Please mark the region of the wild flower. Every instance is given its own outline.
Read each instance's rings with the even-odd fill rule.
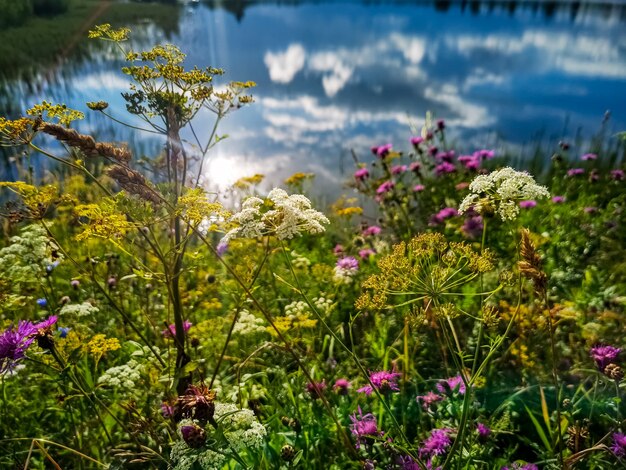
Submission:
[[[368,178],[370,174],[368,169],[366,168],[361,168],[357,170],[356,170],[354,174],[355,179],[359,181],[363,181]]]
[[[380,195],[389,192],[395,187],[395,183],[392,181],[386,181],[379,185],[380,186],[376,189],[376,193]]]
[[[478,424],[477,422],[476,430],[480,439],[486,439],[491,434],[491,430],[488,426],[484,424],[479,422]]]
[[[33,342],[36,331],[36,327],[29,321],[20,320],[16,328],[11,327],[4,331],[0,336],[0,374],[13,370],[18,362],[25,357],[25,352]]]
[[[586,153],[579,158],[584,161],[596,160],[598,156],[594,153]]]
[[[466,169],[471,170],[475,170],[480,167],[481,159],[473,155],[462,155],[458,157],[457,161],[463,165]]]
[[[433,405],[438,402],[442,401],[445,398],[441,395],[439,395],[431,391],[430,391],[425,395],[417,396],[416,399],[417,402],[422,404],[423,409],[427,410]]]
[[[334,275],[333,277],[336,282],[344,284],[348,284],[352,282],[353,275],[354,277],[358,271],[359,267],[359,263],[357,259],[351,256],[343,257],[338,260],[334,269]]]
[[[350,416],[351,422],[352,420],[351,429],[352,435],[356,436],[356,448],[359,449],[362,443],[367,443],[369,438],[376,437],[383,434],[378,430],[377,421],[373,414],[369,413],[363,415],[360,406],[358,409],[358,418],[356,413]]]
[[[366,260],[375,255],[376,254],[374,250],[367,248],[365,249],[359,250],[358,254],[361,259]]]
[[[456,172],[456,168],[452,163],[446,162],[442,162],[442,163],[436,166],[434,171],[437,176],[441,175]]]
[[[539,470],[539,469],[536,464],[528,463],[524,464],[518,463],[514,463],[510,466],[505,466],[500,469],[503,470]]]
[[[476,212],[484,216],[497,212],[502,220],[513,220],[519,215],[519,207],[517,202],[532,199],[537,199],[549,197],[549,192],[545,187],[537,185],[533,177],[525,172],[520,172],[508,167],[483,175],[479,175],[469,184],[470,194],[463,199],[458,212],[464,213],[473,207]]]
[[[460,374],[456,376],[446,379],[440,380],[436,385],[437,390],[441,393],[445,393],[450,392],[459,393],[460,395],[464,395],[466,391],[466,386]]]
[[[200,448],[205,444],[206,440],[206,433],[204,429],[199,426],[195,424],[188,424],[180,427],[179,430],[183,439],[188,446],[192,448]]]
[[[445,220],[458,215],[457,209],[452,207],[447,207],[442,209],[431,217],[430,222],[431,225],[435,225],[443,223]]]
[[[334,385],[333,386],[333,390],[337,393],[341,395],[347,395],[349,390],[351,387],[351,382],[344,378],[341,378],[336,380]]]
[[[189,385],[184,394],[178,397],[177,403],[180,408],[183,417],[197,420],[201,423],[206,424],[207,422],[214,423],[215,402],[216,392],[209,389],[205,384],[199,385]]]
[[[452,441],[450,437],[451,430],[446,428],[436,429],[432,430],[430,436],[423,441],[419,451],[420,458],[428,458],[428,459],[445,454],[447,450],[451,445]]]
[[[455,151],[454,150],[450,150],[450,151],[439,152],[435,157],[437,161],[452,163],[455,155]]]
[[[610,448],[614,455],[620,458],[626,456],[626,435],[618,432],[619,433],[613,433],[612,438],[613,444]]]
[[[565,202],[565,197],[563,196],[553,196],[551,200],[553,203],[558,204]]]
[[[418,146],[422,143],[424,142],[424,138],[420,136],[410,137],[410,142],[412,145],[417,147]]]
[[[47,305],[47,299],[43,298],[40,298],[36,300],[37,305],[42,308],[45,308]]]
[[[99,309],[88,302],[84,302],[80,304],[67,304],[62,307],[59,312],[59,316],[69,316],[84,317],[91,316],[99,312]]]
[[[383,370],[382,371],[370,372],[369,378],[371,383],[357,390],[360,393],[364,393],[368,396],[372,394],[375,388],[381,392],[394,391],[399,391],[397,380],[402,374]]]
[[[461,230],[464,236],[471,239],[474,239],[478,237],[482,234],[484,226],[482,216],[473,216],[465,219],[464,223],[461,228]]]
[[[216,249],[217,254],[221,257],[222,256],[225,254],[228,249],[228,243],[223,241],[220,241],[217,246]]]
[[[375,146],[371,148],[372,153],[378,157],[379,158],[383,159],[391,152],[392,148],[392,144],[389,143],[384,145],[379,146]]]
[[[337,256],[341,255],[343,254],[345,250],[343,246],[341,244],[337,244],[333,249],[333,254]]]
[[[242,309],[239,313],[238,319],[231,333],[243,336],[253,335],[259,333],[263,333],[266,331],[265,322],[262,318],[257,317],[251,313],[246,309]]]
[[[263,236],[274,235],[280,240],[291,239],[304,233],[316,234],[325,231],[323,224],[329,224],[328,219],[321,213],[311,208],[311,203],[309,199],[300,194],[288,195],[283,189],[275,188],[268,195],[266,203],[261,198],[253,197],[246,199],[242,205],[242,210],[231,217],[230,222],[239,226],[229,231],[222,239],[220,243],[227,243],[234,238],[255,238]]]
[[[586,207],[582,210],[587,214],[593,214],[599,211],[597,207],[589,206],[591,207]]]
[[[418,162],[413,162],[411,163],[410,163],[408,168],[409,170],[410,171],[418,174],[421,168],[421,164]]]
[[[626,174],[623,170],[619,169],[615,169],[610,171],[611,178],[616,181],[620,181],[624,180]]]
[[[365,236],[375,236],[380,234],[382,230],[380,226],[373,225],[366,228],[362,231],[362,235]]]
[[[536,207],[537,203],[535,200],[522,200],[524,201],[520,201],[519,204],[520,208],[524,209],[528,209]]]
[[[313,399],[317,399],[321,398],[323,394],[327,387],[325,380],[320,381],[322,382],[309,382],[306,384],[305,389]]]
[[[401,174],[407,171],[407,165],[394,165],[396,166],[392,166],[391,171],[392,174],[395,175]]]
[[[417,462],[409,455],[405,455],[398,457],[396,462],[402,470],[421,470],[421,468]]]
[[[245,449],[253,450],[261,447],[264,443],[267,432],[264,426],[260,423],[252,410],[248,409],[240,409],[235,404],[216,402],[214,414],[215,421],[223,428],[225,437],[229,444],[235,451],[239,452]]]
[[[161,334],[166,338],[172,338],[176,336],[176,328],[175,324],[170,324],[167,329],[162,330]],[[183,329],[186,334],[193,325],[190,321],[186,320],[183,323]]]
[[[118,389],[122,394],[132,394],[138,390],[137,387],[141,379],[141,374],[144,368],[143,364],[134,359],[130,359],[126,364],[109,368],[98,378],[98,384]]]
[[[609,345],[604,345],[600,344],[595,346],[590,349],[590,355],[595,361],[597,366],[600,371],[604,371],[605,367],[609,364],[615,362],[622,349]]]
[[[570,177],[581,175],[585,173],[585,170],[582,168],[572,168],[567,171],[567,175]]]
[[[421,192],[425,190],[425,186],[420,184],[413,186],[412,190],[414,191],[412,192]]]

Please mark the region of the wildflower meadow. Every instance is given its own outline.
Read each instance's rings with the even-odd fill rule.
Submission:
[[[107,41],[128,64],[122,70],[134,83],[123,96],[127,109],[115,109],[103,100],[86,103],[91,113],[100,113],[117,125],[127,125],[130,114],[140,131],[158,135],[164,142],[162,153],[140,162],[124,144],[102,142],[71,127],[83,114],[62,104],[40,102],[16,118],[0,117],[0,142],[21,156],[16,162],[19,179],[0,183],[2,230],[0,238],[0,468],[47,469],[423,469],[610,469],[626,467],[626,405],[623,400],[626,323],[626,207],[624,141],[619,135],[590,141],[582,151],[564,140],[557,149],[546,149],[542,165],[521,166],[494,148],[466,148],[449,138],[446,121],[430,115],[401,142],[372,142],[371,154],[357,156],[342,197],[326,207],[315,200],[313,174],[297,173],[268,192],[259,173],[241,179],[224,194],[207,191],[201,183],[206,160],[220,140],[219,124],[254,106],[254,82],[223,82],[223,69],[190,67],[178,46],[158,45],[144,51],[134,50],[131,32],[104,24],[88,33],[93,40]],[[29,161],[36,154],[55,164],[44,179],[34,178]],[[195,119],[200,111],[210,111],[214,119],[206,129]]]

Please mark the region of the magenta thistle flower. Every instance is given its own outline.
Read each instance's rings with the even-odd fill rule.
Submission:
[[[618,356],[621,351],[621,348],[617,348],[609,345],[604,345],[600,344],[595,346],[590,349],[590,355],[594,360],[599,370],[604,371],[605,367],[610,363],[614,363]]]
[[[619,169],[614,169],[616,170],[611,170],[610,174],[611,174],[612,179],[617,180],[615,181],[620,181],[624,180],[625,176],[625,172],[623,170]]]
[[[445,393],[449,391],[453,392],[457,392],[462,395],[464,395],[466,391],[466,387],[460,374],[456,376],[441,380],[436,385],[437,390],[441,393]]]
[[[312,398],[316,399],[320,398],[327,387],[325,380],[320,381],[322,382],[317,382],[313,383],[311,382],[307,383],[305,388]]]
[[[421,165],[419,162],[413,162],[409,165],[408,169],[413,172],[417,173],[420,171]]]
[[[386,193],[390,191],[394,188],[395,184],[393,181],[385,181],[377,188],[376,193],[380,195]]]
[[[359,263],[357,259],[351,256],[338,259],[335,266],[343,270],[356,271],[359,267]]]
[[[370,174],[367,168],[361,168],[357,170],[356,170],[354,174],[355,179],[359,181],[362,181],[368,178]]]
[[[581,160],[585,161],[596,160],[597,158],[597,154],[592,153],[588,153],[581,156]]]
[[[172,338],[176,336],[176,328],[175,324],[170,324],[169,327],[161,332],[164,337],[167,338]],[[186,334],[189,330],[193,324],[190,321],[186,320],[183,323],[183,330]]]
[[[415,136],[417,137],[412,137],[410,138],[410,142],[413,146],[417,147],[418,146],[422,143],[424,142],[424,138],[420,136]]]
[[[425,190],[425,186],[420,184],[413,186],[413,191],[416,192],[421,192]]]
[[[523,209],[528,209],[536,207],[537,203],[535,200],[523,200],[519,202],[519,206]]]
[[[374,225],[366,228],[362,231],[362,235],[365,236],[375,236],[380,234],[382,230],[379,226]]]
[[[572,168],[567,171],[567,175],[570,177],[581,175],[585,173],[585,170],[582,168]]]
[[[356,413],[350,416],[352,422],[351,429],[352,434],[356,437],[356,448],[359,449],[362,442],[367,442],[367,438],[375,437],[382,434],[378,430],[376,418],[370,413],[363,415],[360,406],[358,410],[359,415],[358,419]]]
[[[397,458],[397,463],[402,470],[421,470],[421,468],[415,460],[409,455],[404,455]]]
[[[426,410],[436,403],[443,400],[444,397],[433,392],[429,391],[426,395],[416,397],[416,401],[419,403],[421,402],[423,408]]]
[[[610,448],[614,455],[618,457],[624,457],[626,454],[626,435],[621,433],[614,433],[612,436],[613,444]]]
[[[482,159],[480,160],[491,159],[495,157],[495,151],[493,150],[482,149],[473,153],[473,156]]]
[[[341,378],[336,380],[333,389],[335,392],[341,395],[347,395],[348,391],[351,387],[351,381],[350,383],[347,379]]]
[[[551,199],[553,203],[558,204],[565,202],[565,197],[561,196],[555,196]]]
[[[435,157],[438,161],[452,163],[455,154],[454,150],[451,150],[447,152],[439,152]]]
[[[451,163],[447,162],[443,162],[435,167],[435,171],[436,175],[439,175],[452,173],[456,171],[456,167]]]
[[[392,148],[392,144],[389,143],[384,145],[372,147],[371,150],[373,154],[382,159],[383,159],[391,152]]]
[[[33,342],[38,329],[29,321],[20,320],[16,328],[10,327],[0,335],[0,374],[13,370],[15,366],[21,359],[25,357],[25,353],[28,348]]]
[[[598,208],[596,207],[586,207],[583,209],[585,213],[590,214],[596,213],[598,210]]]
[[[391,173],[395,175],[400,174],[401,174],[407,171],[407,165],[396,165],[391,167]]]
[[[382,392],[391,391],[399,391],[397,383],[397,378],[402,375],[400,373],[385,371],[370,372],[369,378],[371,383],[357,390],[360,393],[364,393],[369,396],[374,392],[374,388]]]
[[[476,430],[480,439],[486,439],[491,433],[491,429],[487,426],[484,424],[479,422],[477,425]]]
[[[474,155],[463,155],[458,157],[457,161],[463,165],[466,169],[471,170],[477,170],[480,166],[481,162],[481,158]]]
[[[433,225],[441,224],[447,219],[453,217],[458,216],[458,212],[456,208],[451,207],[447,207],[442,209],[436,214],[431,217],[430,222]]]
[[[364,260],[369,259],[370,257],[375,255],[375,251],[371,249],[367,248],[359,251],[359,257]]]
[[[471,239],[474,239],[478,237],[482,234],[484,226],[483,225],[483,220],[481,216],[474,216],[466,218],[461,230],[464,236]]]
[[[419,450],[419,454],[420,458],[431,458],[435,456],[443,455],[451,445],[452,443],[450,436],[451,429],[444,428],[442,429],[436,429],[432,430],[430,436],[423,441],[422,446]]]
[[[336,255],[340,255],[343,254],[344,250],[344,248],[341,244],[337,244],[333,249],[333,253]]]
[[[443,131],[445,128],[445,121],[443,119],[439,119],[436,124],[437,124],[437,128],[439,131]]]

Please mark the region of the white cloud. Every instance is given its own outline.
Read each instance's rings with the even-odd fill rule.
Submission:
[[[328,72],[322,78],[322,83],[326,96],[331,97],[335,96],[349,81],[353,72],[353,67],[345,64],[339,54],[331,52],[323,52],[312,55],[307,66],[310,70],[322,72]]]
[[[291,82],[297,73],[304,67],[306,55],[306,52],[302,45],[295,43],[290,45],[284,52],[273,53],[268,51],[264,57],[264,62],[268,69],[271,81],[279,83],[287,83]]]
[[[74,82],[73,87],[82,92],[90,92],[96,90],[119,90],[128,89],[130,82],[128,79],[121,77],[116,73],[112,72],[104,72],[100,73],[89,74]]]

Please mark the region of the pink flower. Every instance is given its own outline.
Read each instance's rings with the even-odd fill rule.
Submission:
[[[359,255],[361,259],[365,260],[370,258],[370,257],[375,255],[375,251],[371,250],[373,249],[366,248],[359,251]]]
[[[535,200],[524,200],[519,202],[519,206],[524,209],[528,209],[531,208],[536,207],[537,203]]]
[[[382,371],[374,372],[370,372],[370,379],[371,385],[367,385],[357,390],[360,393],[364,393],[369,396],[373,393],[374,388],[382,392],[389,391],[399,391],[396,379],[402,375],[399,373],[386,371]]]
[[[592,153],[588,153],[581,156],[581,160],[586,161],[592,160],[596,160],[597,158],[597,154]]]
[[[339,255],[343,254],[344,250],[344,247],[340,244],[338,244],[334,247],[333,252],[335,255]]]
[[[410,139],[410,143],[415,146],[417,147],[420,144],[424,142],[424,138],[420,137],[422,136],[417,136],[415,137],[411,137]]]
[[[430,224],[435,225],[443,223],[447,219],[458,215],[457,209],[452,207],[446,207],[438,212],[438,213],[433,215],[430,220]]]
[[[412,162],[409,166],[409,170],[413,172],[418,173],[421,167],[421,164],[418,162]]]
[[[431,431],[431,435],[423,441],[422,446],[419,450],[419,454],[420,458],[430,458],[444,454],[448,448],[452,443],[450,436],[451,429],[435,429]]]
[[[623,180],[625,177],[625,173],[623,170],[619,169],[615,169],[610,172],[612,179],[619,181]]]
[[[558,204],[562,203],[565,201],[565,197],[561,196],[555,196],[551,199],[553,203]]]
[[[385,182],[384,182],[377,188],[376,193],[380,195],[380,194],[384,194],[390,191],[395,187],[395,183],[392,181],[387,181]]]
[[[167,338],[172,338],[176,336],[176,328],[175,324],[170,324],[169,327],[161,332],[164,337]],[[189,330],[193,324],[190,321],[186,320],[183,323],[183,330],[186,334]]]
[[[339,259],[336,264],[337,267],[343,270],[356,271],[358,270],[359,266],[358,260],[351,256],[347,256],[349,257],[344,257]]]
[[[337,379],[333,387],[333,390],[337,393],[341,395],[347,395],[348,393],[348,389],[351,388],[351,384],[347,379],[341,378]]]
[[[368,178],[370,174],[367,168],[361,168],[357,170],[356,170],[354,174],[355,179],[359,181],[362,181]]]
[[[320,398],[327,387],[325,380],[323,380],[320,382],[311,383],[311,382],[307,383],[305,388],[312,398],[316,399]]]
[[[469,187],[469,183],[467,182],[461,182],[455,185],[455,189],[459,191],[466,189]]]
[[[457,392],[462,395],[464,395],[466,391],[466,387],[460,374],[456,376],[441,380],[436,385],[437,390],[441,393],[445,393],[449,391],[453,392]]]
[[[388,143],[390,144],[387,144],[371,148],[372,153],[378,157],[382,159],[383,159],[391,152],[392,148],[392,144]]]
[[[425,187],[424,185],[418,184],[413,187],[413,191],[415,192],[419,192],[424,191]]]
[[[378,430],[376,418],[370,413],[363,415],[359,406],[358,411],[359,415],[358,419],[356,413],[349,417],[352,421],[351,430],[352,434],[356,437],[356,448],[359,449],[362,442],[366,442],[368,438],[375,437],[382,434]]]
[[[429,391],[426,395],[416,397],[416,401],[419,403],[422,402],[422,406],[426,411],[432,405],[444,399],[444,397],[433,392]]]
[[[570,177],[576,176],[584,174],[585,170],[582,168],[572,168],[567,171],[567,175]]]
[[[447,162],[443,162],[435,167],[435,171],[436,175],[439,175],[451,173],[456,171],[456,167],[451,163]]]
[[[363,230],[362,233],[363,236],[375,236],[380,234],[382,230],[379,226],[370,226]]]
[[[405,165],[395,165],[397,166],[392,166],[391,171],[391,173],[395,175],[403,173],[407,171],[407,166]]]

